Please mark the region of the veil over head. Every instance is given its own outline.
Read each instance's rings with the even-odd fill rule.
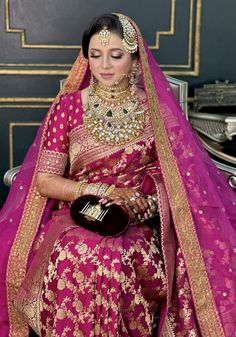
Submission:
[[[147,96],[150,111],[157,154],[159,161],[171,211],[172,225],[179,245],[183,253],[188,275],[198,323],[202,336],[213,337],[232,337],[236,330],[236,232],[236,195],[229,187],[223,175],[216,168],[188,123],[170,88],[169,84],[143,39],[138,27],[131,19],[127,18],[135,28],[138,40],[139,58],[143,83]],[[26,322],[13,306],[12,302],[20,285],[23,280],[32,258],[32,245],[39,228],[47,223],[56,202],[40,196],[37,188],[36,179],[37,168],[44,137],[51,114],[61,95],[67,95],[88,86],[90,73],[87,61],[81,51],[61,90],[55,99],[39,130],[37,135],[26,156],[21,169],[11,188],[7,201],[0,214],[1,248],[1,280],[0,287],[1,295],[0,326],[2,326],[2,335],[17,336],[27,336],[28,330]],[[173,270],[175,266],[168,266],[168,270]]]

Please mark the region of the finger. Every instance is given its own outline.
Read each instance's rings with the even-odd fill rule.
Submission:
[[[149,207],[148,203],[147,203],[145,198],[140,198],[135,200],[137,201],[135,202],[137,206],[134,207],[137,208],[138,208],[140,213],[144,213],[142,214],[146,213]]]
[[[127,210],[131,220],[134,221],[136,221],[137,217],[137,216],[134,212],[134,211],[129,205],[125,205],[125,207]]]
[[[105,204],[110,200],[109,198],[105,197],[100,199],[99,199],[98,203],[99,201],[99,203],[104,205]]]
[[[105,204],[105,207],[110,207],[110,206],[115,204],[120,205],[124,205],[124,200],[121,198],[117,198],[113,200],[112,200]]]

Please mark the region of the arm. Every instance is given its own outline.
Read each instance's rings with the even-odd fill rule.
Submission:
[[[69,140],[70,123],[71,117],[70,118],[71,111],[67,108],[66,97],[61,97],[59,102],[55,106],[51,114],[47,129],[45,135],[43,146],[38,166],[37,181],[39,192],[41,195],[47,197],[65,201],[73,201],[75,198],[75,189],[77,183],[69,179],[63,177],[68,162]]]
[[[47,173],[42,172],[38,172],[37,177],[37,181],[39,192],[42,196],[55,199],[66,201],[74,201],[76,197],[75,191],[78,183],[69,179],[63,177],[58,175]]]

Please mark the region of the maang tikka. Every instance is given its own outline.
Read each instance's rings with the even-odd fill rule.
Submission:
[[[110,45],[109,44],[109,43],[111,35],[110,31],[108,30],[106,26],[105,25],[99,33],[99,40],[102,46]]]

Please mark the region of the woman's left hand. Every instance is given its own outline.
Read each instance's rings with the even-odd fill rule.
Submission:
[[[101,203],[104,205],[109,206],[113,204],[116,204],[125,206],[134,218],[138,218],[140,221],[145,215],[148,219],[149,213],[149,206],[145,197],[142,193],[138,191],[131,188],[115,188],[113,192],[107,197],[101,199]]]

